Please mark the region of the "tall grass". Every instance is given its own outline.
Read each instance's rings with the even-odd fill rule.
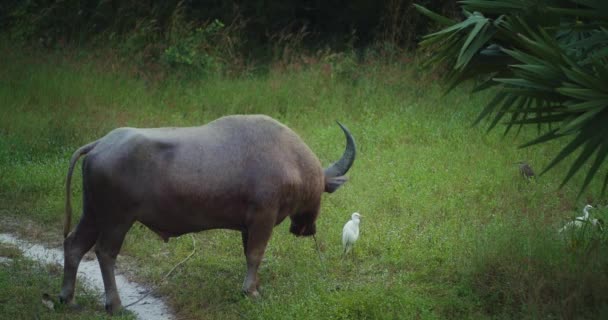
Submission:
[[[31,221],[60,238],[60,222],[63,215],[64,179],[69,157],[77,147],[119,126],[155,127],[200,125],[223,115],[238,113],[264,113],[279,119],[300,134],[325,165],[337,159],[343,150],[343,136],[333,120],[339,120],[350,128],[358,143],[358,157],[349,174],[350,180],[339,192],[324,197],[318,225],[318,237],[323,263],[319,261],[313,240],[289,236],[287,223],[276,227],[261,267],[262,299],[256,302],[241,297],[239,289],[246,268],[237,232],[218,230],[196,234],[198,253],[164,282],[162,275],[192,250],[190,237],[176,238],[165,244],[141,225],[129,231],[122,254],[134,262],[133,276],[156,285],[160,294],[168,298],[179,315],[188,318],[322,319],[495,318],[597,318],[608,313],[606,239],[591,233],[579,241],[557,236],[557,228],[579,213],[584,204],[606,205],[599,195],[600,181],[594,181],[580,200],[575,198],[582,177],[576,176],[568,186],[558,190],[567,161],[533,182],[522,180],[515,162],[525,159],[538,171],[548,163],[562,141],[525,149],[515,147],[536,133],[525,128],[519,137],[503,137],[497,130],[486,135],[483,127],[469,127],[488,99],[458,90],[445,97],[438,80],[419,71],[414,63],[388,64],[377,62],[354,66],[341,60],[322,60],[298,71],[271,70],[266,74],[233,78],[169,79],[153,84],[130,76],[117,67],[115,72],[98,67],[106,62],[19,51],[2,46],[0,56],[0,213],[19,221]],[[353,256],[341,260],[340,232],[353,211],[362,212],[361,236]],[[75,199],[81,194],[78,180],[73,186]]]

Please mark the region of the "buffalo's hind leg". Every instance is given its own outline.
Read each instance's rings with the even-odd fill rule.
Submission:
[[[271,236],[275,221],[270,218],[275,216],[271,214],[265,214],[260,212],[260,214],[254,215],[256,220],[247,226],[247,230],[242,232],[243,240],[243,244],[245,252],[247,264],[247,272],[242,289],[244,293],[251,297],[258,298],[260,295],[258,291],[259,286],[258,269],[263,257],[268,242]],[[261,218],[266,216],[268,218]]]
[[[99,263],[103,279],[105,291],[105,308],[108,313],[112,314],[118,311],[122,308],[120,297],[117,290],[114,271],[116,258],[122,245],[127,232],[133,223],[124,223],[103,229],[100,233],[99,237],[97,241],[95,250]]]
[[[91,249],[97,238],[98,234],[98,230],[91,215],[85,212],[76,228],[64,241],[64,271],[62,288],[59,297],[60,301],[64,303],[70,304],[73,300],[76,280],[78,267],[84,254]]]

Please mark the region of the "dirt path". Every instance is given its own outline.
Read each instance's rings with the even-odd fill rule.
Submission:
[[[25,257],[44,263],[49,264],[55,263],[63,265],[63,250],[56,248],[45,248],[44,246],[20,239],[10,234],[4,233],[0,233],[0,242],[11,244],[17,246],[23,253]],[[169,308],[165,305],[163,301],[150,295],[138,303],[126,308],[135,314],[138,319],[147,320],[156,320],[175,319]],[[89,286],[103,294],[103,282],[97,259],[89,260],[83,259],[78,270],[79,281],[85,281]],[[146,293],[148,289],[139,284],[130,281],[124,276],[117,274],[116,281],[123,305],[127,305],[139,299]]]

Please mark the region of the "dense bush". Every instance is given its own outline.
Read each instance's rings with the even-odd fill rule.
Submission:
[[[418,36],[433,28],[413,10],[412,0],[375,1],[371,0],[345,1],[240,1],[236,0],[226,1],[211,0],[199,1],[169,1],[147,2],[132,0],[122,1],[76,0],[54,1],[33,0],[24,2],[14,1],[5,2],[0,9],[2,26],[10,30],[13,40],[23,41],[53,48],[69,45],[108,45],[108,40],[128,49],[130,54],[136,54],[154,61],[162,59],[173,64],[202,65],[215,65],[219,57],[227,56],[248,59],[277,56],[273,52],[276,43],[289,38],[294,34],[306,35],[300,42],[307,47],[316,50],[328,47],[339,50],[352,45],[359,49],[378,42],[388,42],[403,47],[415,47]],[[454,14],[456,0],[421,1],[430,8],[448,15]],[[215,21],[225,26],[218,29]]]

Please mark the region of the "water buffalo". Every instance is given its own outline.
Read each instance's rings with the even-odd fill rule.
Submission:
[[[188,233],[220,228],[240,231],[247,264],[247,271],[242,290],[250,296],[258,296],[258,269],[273,228],[289,216],[291,220],[290,232],[298,236],[308,236],[316,234],[315,221],[319,212],[322,193],[335,191],[348,179],[344,176],[354,162],[356,150],[354,139],[346,128],[338,123],[345,133],[347,146],[340,160],[324,169],[315,155],[295,132],[267,115],[234,115],[221,118],[199,127],[172,128],[117,128],[102,138],[79,148],[71,157],[66,182],[66,209],[64,227],[64,273],[60,300],[68,304],[73,300],[77,269],[84,254],[94,245],[105,287],[106,310],[111,314],[121,308],[121,302],[117,291],[114,274],[115,261],[127,232],[137,220],[166,240]],[[75,164],[83,154],[83,214],[74,232],[70,232],[71,215],[70,192],[71,178]]]

